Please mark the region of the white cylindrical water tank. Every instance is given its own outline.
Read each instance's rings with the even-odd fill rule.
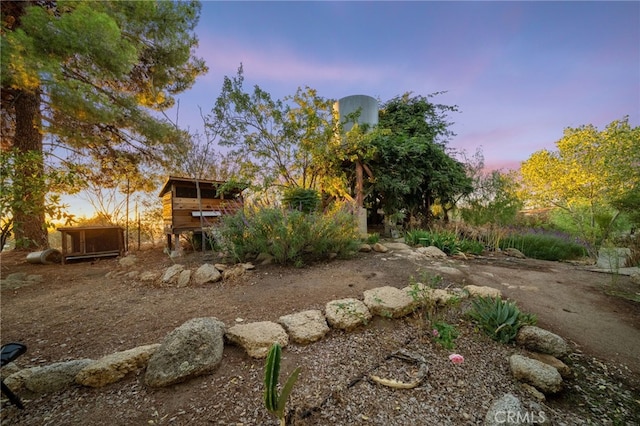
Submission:
[[[357,120],[359,125],[366,124],[370,126],[370,128],[378,124],[378,103],[376,99],[370,96],[364,95],[351,95],[338,100],[335,105],[339,114],[340,122],[343,124],[345,120],[346,116],[360,110],[360,114]],[[349,122],[344,124],[344,132],[348,132],[353,126],[353,123]]]

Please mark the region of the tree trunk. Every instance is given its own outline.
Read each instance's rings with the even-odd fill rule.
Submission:
[[[13,146],[24,160],[16,162],[16,169],[14,185],[14,197],[18,202],[13,210],[14,226],[14,235],[16,243],[16,249],[39,249],[48,247],[48,237],[45,222],[45,205],[46,183],[44,179],[43,142],[41,130],[40,91],[29,92],[21,90],[16,90],[14,98],[15,102],[16,125]]]

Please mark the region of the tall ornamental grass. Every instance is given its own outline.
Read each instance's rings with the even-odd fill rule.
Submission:
[[[560,232],[552,232],[540,230],[529,229],[511,233],[500,241],[500,248],[504,249],[512,247],[521,251],[525,256],[536,259],[556,261],[577,259],[588,256],[588,252],[587,247],[575,238]]]

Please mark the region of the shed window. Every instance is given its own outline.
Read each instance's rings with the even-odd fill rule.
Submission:
[[[197,190],[195,186],[191,187],[176,187],[176,198],[197,198]],[[201,199],[211,199],[220,198],[216,196],[217,189],[213,188],[206,188],[200,187]]]

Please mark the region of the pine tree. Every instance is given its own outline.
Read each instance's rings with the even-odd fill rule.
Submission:
[[[17,248],[47,247],[44,198],[47,190],[43,172],[53,146],[57,155],[64,149],[65,155],[57,165],[94,167],[104,174],[114,170],[113,164],[119,164],[128,159],[136,164],[157,163],[178,147],[181,136],[175,127],[155,113],[173,106],[175,95],[191,87],[197,76],[207,71],[204,62],[193,55],[198,41],[194,34],[200,11],[200,2],[146,1],[59,1],[2,1],[1,83],[2,87],[2,131],[1,146],[4,151],[14,150],[16,156],[27,155],[30,161],[18,161],[12,177],[14,230]]]

